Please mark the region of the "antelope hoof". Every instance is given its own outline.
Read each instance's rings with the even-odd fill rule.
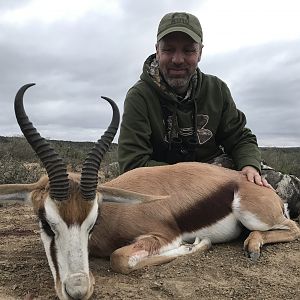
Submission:
[[[260,253],[258,252],[251,252],[250,255],[250,259],[254,262],[255,262],[259,259],[260,255]]]
[[[251,259],[252,262],[256,262],[258,260],[260,256],[260,252],[256,252],[256,251],[254,252],[246,250],[245,249],[244,253],[246,257]]]

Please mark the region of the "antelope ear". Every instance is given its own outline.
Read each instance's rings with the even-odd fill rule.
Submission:
[[[0,185],[0,203],[22,203],[31,204],[31,192],[35,190],[39,190],[43,189],[47,187],[49,181],[47,176],[42,176],[40,180],[34,183],[28,184],[4,184]]]
[[[153,201],[170,198],[170,196],[152,195],[143,194],[135,192],[128,190],[101,185],[97,186],[97,191],[101,193],[102,195],[103,202],[107,202],[126,203],[139,203]]]
[[[33,189],[31,189],[32,185],[33,184],[2,184],[4,185],[0,185],[0,203],[24,203],[28,204],[31,203],[30,198],[30,194]]]

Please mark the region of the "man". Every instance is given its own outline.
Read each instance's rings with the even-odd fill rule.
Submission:
[[[120,169],[122,173],[134,168],[145,166],[154,166],[185,161],[194,161],[216,163],[237,169],[246,176],[248,180],[257,184],[271,187],[265,179],[261,177],[261,157],[255,135],[247,128],[245,115],[237,109],[226,84],[217,77],[202,73],[198,67],[201,57],[203,46],[203,37],[202,30],[199,20],[193,14],[176,12],[167,14],[161,20],[158,29],[157,35],[156,54],[151,55],[146,59],[140,79],[128,92],[124,104],[124,111],[118,145],[118,156]]]

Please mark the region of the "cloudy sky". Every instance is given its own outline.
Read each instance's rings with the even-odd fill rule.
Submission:
[[[275,0],[193,0],[185,1],[177,0],[0,0],[0,136],[21,135],[14,116],[13,101],[17,90],[25,83],[35,82],[36,86],[27,91],[25,98],[25,105],[27,113],[42,135],[47,138],[80,141],[96,141],[110,122],[111,112],[110,105],[99,98],[102,94],[116,101],[122,113],[124,99],[127,91],[139,78],[144,60],[155,51],[156,32],[159,21],[165,13],[173,11],[188,11],[198,16],[202,25],[204,34],[204,46],[202,58],[199,67],[203,72],[216,75],[228,84],[238,108],[245,112],[248,120],[248,125],[257,136],[260,146],[300,146],[300,2],[296,0],[279,1]]]

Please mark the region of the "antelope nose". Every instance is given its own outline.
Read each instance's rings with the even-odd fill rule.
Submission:
[[[68,295],[72,299],[77,300],[84,299],[87,294],[89,290],[89,279],[87,274],[83,273],[74,273],[67,278],[65,282],[65,290]]]

